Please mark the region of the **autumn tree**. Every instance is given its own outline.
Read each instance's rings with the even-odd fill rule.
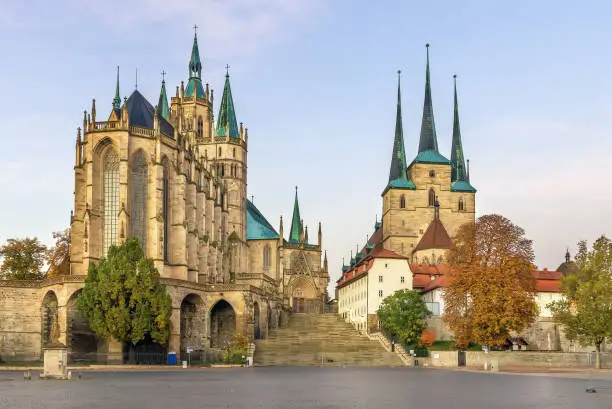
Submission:
[[[63,231],[54,232],[53,237],[55,240],[55,246],[49,248],[46,254],[46,259],[49,269],[47,273],[47,277],[54,277],[64,275],[68,275],[70,272],[70,229],[66,229]]]
[[[44,275],[42,268],[45,260],[45,256],[47,249],[36,237],[32,238],[27,237],[23,239],[8,239],[6,243],[0,247],[0,257],[2,257],[2,263],[0,266],[0,279],[9,280],[35,280],[42,279]]]
[[[571,341],[577,341],[584,346],[590,345],[595,346],[596,356],[596,367],[601,368],[600,352],[602,343],[607,339],[612,339],[612,242],[606,236],[602,236],[593,243],[593,249],[589,251],[586,241],[579,242],[576,258],[577,271],[568,275],[562,279],[562,291],[564,298],[548,305],[552,312],[555,320],[564,326],[566,337]]]
[[[531,240],[526,239],[524,230],[503,216],[494,214],[482,216],[474,223],[466,224],[460,227],[454,241],[455,246],[450,250],[448,255],[451,271],[448,276],[449,280],[444,294],[445,306],[444,320],[455,333],[457,345],[464,348],[472,341],[483,345],[502,346],[513,331],[519,332],[529,326],[534,320],[538,312],[535,300],[535,280],[532,275],[534,254]]]
[[[108,251],[108,256],[96,265],[90,264],[84,288],[77,299],[77,307],[80,313],[87,318],[91,329],[100,337],[106,339],[112,338],[122,342],[130,342],[134,345],[148,336],[155,342],[163,345],[167,344],[170,333],[170,319],[172,311],[171,299],[166,290],[165,285],[161,284],[159,273],[155,267],[152,259],[145,258],[138,239],[132,237],[119,247],[111,246]]]
[[[420,295],[416,292],[408,290],[398,290],[392,295],[385,298],[382,303],[377,313],[383,332],[387,335],[398,339],[408,344],[417,343],[420,339],[421,335],[427,326],[426,319],[431,315]]]

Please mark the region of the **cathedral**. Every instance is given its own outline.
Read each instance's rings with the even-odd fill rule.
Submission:
[[[326,256],[322,250],[322,230],[319,222],[316,243],[311,243],[300,214],[297,187],[288,239],[285,239],[282,216],[277,231],[247,196],[248,129],[237,120],[228,71],[216,117],[213,90],[202,79],[202,66],[197,39],[195,34],[188,66],[188,80],[176,87],[175,95],[169,99],[164,79],[155,106],[136,89],[122,101],[119,84],[119,73],[110,112],[98,112],[94,98],[90,113],[85,112],[76,138],[74,172],[74,208],[71,216],[70,275],[31,284],[3,299],[0,306],[10,311],[29,308],[21,300],[27,299],[33,307],[29,326],[41,328],[38,335],[24,329],[24,334],[9,335],[0,349],[0,356],[11,350],[11,345],[35,353],[49,341],[50,327],[59,328],[56,340],[72,348],[72,357],[95,355],[100,352],[120,354],[122,346],[110,340],[97,340],[75,308],[75,301],[90,265],[103,259],[111,246],[122,244],[127,238],[138,237],[146,256],[153,260],[173,301],[170,342],[166,350],[184,353],[188,345],[195,350],[221,347],[235,334],[245,335],[251,339],[266,338],[268,330],[282,324],[287,312],[320,312],[327,298],[328,273]]]

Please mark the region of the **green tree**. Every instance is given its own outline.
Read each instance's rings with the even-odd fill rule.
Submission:
[[[421,297],[417,292],[406,290],[398,290],[392,295],[385,298],[382,303],[380,308],[377,313],[382,328],[384,333],[389,336],[394,337],[408,344],[419,342],[421,335],[427,326],[426,320],[431,314]]]
[[[0,279],[11,280],[36,280],[44,278],[44,273],[41,271],[45,260],[47,249],[36,237],[30,238],[21,239],[8,239],[5,245],[0,247],[0,257],[2,257],[2,263],[0,266]]]
[[[553,314],[553,318],[565,328],[566,337],[572,341],[578,341],[582,346],[594,345],[596,353],[596,367],[601,368],[600,352],[602,343],[607,339],[612,339],[612,242],[606,236],[602,236],[594,242],[592,250],[588,249],[586,241],[581,241],[578,245],[579,250],[576,256],[577,272],[568,275],[562,279],[562,291],[564,298],[548,305]]]
[[[163,345],[167,344],[170,332],[170,319],[172,311],[171,299],[160,280],[160,276],[151,259],[145,258],[138,239],[132,237],[119,247],[113,246],[109,249],[107,259],[101,259],[98,265],[90,265],[84,288],[77,299],[77,307],[80,313],[87,318],[91,329],[100,337],[106,339],[113,338],[122,342],[130,342],[134,345],[149,335],[153,341]]]

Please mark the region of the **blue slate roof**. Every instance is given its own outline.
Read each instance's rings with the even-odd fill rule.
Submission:
[[[250,200],[247,200],[247,219],[246,217],[247,225],[246,232],[247,240],[253,240],[276,239],[280,237],[279,235],[272,226],[255,206]]]
[[[458,192],[467,192],[476,193],[477,190],[468,182],[463,180],[459,180],[459,181],[454,182],[451,187],[451,191]]]
[[[443,164],[450,164],[450,161],[438,152],[434,150],[424,150],[426,151],[419,152],[413,161],[410,166],[415,163],[422,163]]]
[[[154,119],[155,109],[151,103],[137,90],[135,90],[126,101],[130,124],[133,125],[153,129],[154,127]],[[174,135],[174,127],[160,115],[158,119],[160,123],[160,130],[165,134],[170,136]]]

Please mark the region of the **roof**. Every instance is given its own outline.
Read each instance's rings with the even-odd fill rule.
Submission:
[[[130,125],[133,125],[151,129],[154,129],[154,121],[155,109],[152,105],[138,90],[134,90],[126,102],[129,118]],[[158,118],[161,132],[169,136],[174,135],[174,129],[172,125],[162,117],[160,115]]]
[[[229,74],[226,74],[224,89],[219,112],[215,136],[229,136],[235,138],[239,138],[239,133],[234,106],[229,79]],[[225,129],[229,127],[229,130]]]
[[[337,282],[337,288],[341,288],[359,278],[368,272],[372,267],[376,259],[402,259],[407,260],[408,258],[389,250],[377,247],[368,254],[356,264],[345,270],[343,265],[343,273]]]
[[[427,51],[426,76],[425,92],[421,127],[418,152],[419,153],[430,150],[438,152],[438,147],[432,102],[431,92],[429,58],[429,43],[426,47]]]
[[[451,187],[451,191],[456,192],[468,192],[475,193],[477,190],[467,181],[463,180],[459,180],[455,182],[454,182]]]
[[[450,161],[438,152],[433,150],[427,150],[418,153],[414,160],[411,162],[410,167],[415,163],[420,163],[443,164],[450,164]]]
[[[292,220],[289,239],[289,243],[299,243],[301,239],[301,222],[299,206],[297,191],[297,186],[296,188]]]
[[[169,112],[170,114],[165,84],[165,80],[162,80],[162,84],[159,99],[158,105],[158,109],[159,115],[167,121],[169,120]]]
[[[272,226],[255,206],[251,201],[247,199],[247,226],[246,230],[247,240],[254,240],[277,239],[280,237],[279,235]]]
[[[462,145],[458,108],[458,102],[456,80],[456,74],[454,77],[454,112],[453,131],[451,149],[451,165],[452,169],[451,176],[451,181],[454,182],[458,180],[469,182],[466,171],[465,162]]]
[[[196,93],[196,97],[204,99],[206,98],[203,86],[200,78],[196,77],[193,77],[188,80],[184,95],[187,97],[194,97],[194,89]]]
[[[401,106],[401,91],[399,74],[398,70],[398,87],[397,100],[396,121],[394,142],[391,160],[389,176],[389,184],[391,185],[394,181],[398,181],[408,183],[405,151],[404,146]]]
[[[420,250],[431,249],[447,249],[451,248],[453,244],[451,239],[443,224],[439,218],[434,218],[416,246],[414,250],[415,252]]]
[[[415,190],[416,188],[415,184],[410,180],[406,178],[396,178],[398,179],[391,180],[387,185],[382,194],[383,196],[390,189],[398,189],[411,190]]]

